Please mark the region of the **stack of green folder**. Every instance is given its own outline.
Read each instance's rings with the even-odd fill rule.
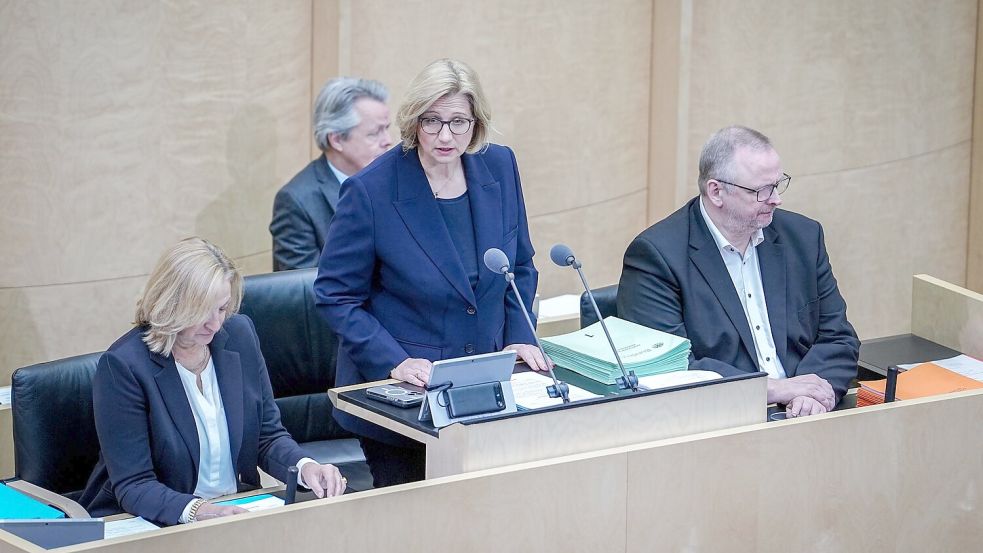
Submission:
[[[626,370],[633,371],[639,377],[687,369],[691,345],[689,340],[614,317],[606,317],[605,321]],[[614,385],[616,377],[623,376],[599,322],[575,332],[541,339],[544,350],[560,366],[607,385]]]

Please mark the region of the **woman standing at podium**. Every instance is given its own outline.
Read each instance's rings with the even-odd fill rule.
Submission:
[[[298,483],[312,489],[319,497],[342,494],[346,483],[335,466],[319,464],[305,454],[282,426],[254,326],[247,317],[235,314],[242,298],[242,277],[232,261],[216,246],[197,237],[178,242],[161,256],[138,302],[135,327],[114,343],[100,359],[93,383],[93,406],[101,456],[79,501],[95,517],[124,511],[166,526],[244,512],[240,507],[215,505],[206,500],[261,485],[257,466],[284,482],[289,476],[288,467],[298,467]]]
[[[346,182],[321,256],[315,290],[319,310],[341,339],[337,364],[336,386],[394,378],[419,386],[427,385],[433,361],[510,349],[535,370],[545,370],[547,361],[542,358],[518,305],[503,276],[487,269],[481,261],[488,248],[500,248],[508,257],[525,304],[530,306],[538,283],[517,165],[510,148],[487,143],[491,114],[476,73],[462,62],[443,58],[430,64],[413,80],[396,117],[402,142]],[[336,409],[335,415],[341,425],[359,435],[377,488],[424,478],[425,455],[421,445]]]

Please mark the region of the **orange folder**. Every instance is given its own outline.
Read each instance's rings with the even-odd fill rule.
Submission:
[[[933,363],[924,363],[898,374],[896,393],[896,399],[901,400],[918,398],[967,390],[983,388],[983,382],[956,373]],[[862,391],[866,404],[883,403],[886,384],[886,379],[875,381],[864,381],[860,383],[862,387],[858,392],[858,403]]]

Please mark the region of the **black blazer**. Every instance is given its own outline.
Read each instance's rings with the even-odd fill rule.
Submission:
[[[269,228],[273,241],[273,271],[316,267],[327,236],[328,228],[334,215],[339,198],[341,184],[329,166],[325,156],[321,155],[308,165],[279,190],[275,197],[272,220]]]
[[[728,375],[758,371],[751,332],[739,298],[715,243],[700,213],[698,197],[668,217],[639,234],[627,249],[618,294],[618,313],[624,319],[689,338],[692,343],[691,368],[709,370]],[[757,249],[768,313],[777,352],[788,377],[814,373],[830,382],[839,400],[857,373],[859,342],[852,326],[846,319],[846,304],[838,290],[825,247],[822,227],[818,222],[788,211],[775,210],[772,223],[763,230],[765,239]]]
[[[146,328],[136,327],[116,341],[100,359],[93,384],[94,415],[101,449],[100,458],[79,501],[94,516],[105,516],[122,510],[155,522],[170,525],[177,523],[196,486],[199,460],[199,442],[192,411],[173,358],[150,352],[141,339]],[[288,468],[306,456],[282,426],[254,326],[247,316],[237,315],[229,319],[213,339],[210,348],[227,420],[233,464],[243,489],[260,486],[257,466],[282,481],[286,481]]]

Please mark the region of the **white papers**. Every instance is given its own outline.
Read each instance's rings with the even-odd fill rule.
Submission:
[[[717,373],[711,371],[695,370],[683,370],[672,372],[652,375],[639,378],[639,384],[650,390],[665,388],[698,382],[720,379],[723,377]]]
[[[262,498],[254,500],[234,503],[238,506],[250,512],[262,511],[284,506],[284,500],[278,497],[270,495],[265,495],[261,496],[256,496]]]
[[[5,386],[0,388],[0,405],[9,404],[11,403],[11,386]]]
[[[962,375],[979,381],[983,381],[983,362],[967,355],[959,355],[954,357],[930,362],[932,363]],[[908,364],[898,365],[899,369],[908,370],[923,363]]]
[[[134,517],[118,520],[105,522],[104,527],[104,538],[107,539],[120,537],[159,529],[156,525],[140,517]]]
[[[579,316],[580,309],[579,306],[580,296],[573,294],[566,294],[550,298],[540,300],[538,316],[539,320],[568,317],[573,316]]]
[[[552,379],[543,374],[532,372],[520,372],[512,375],[511,382],[517,406],[530,410],[561,404],[563,398],[549,398],[546,387],[553,383]],[[581,388],[568,384],[569,390],[569,397],[571,401],[576,401],[593,398],[600,397]]]

